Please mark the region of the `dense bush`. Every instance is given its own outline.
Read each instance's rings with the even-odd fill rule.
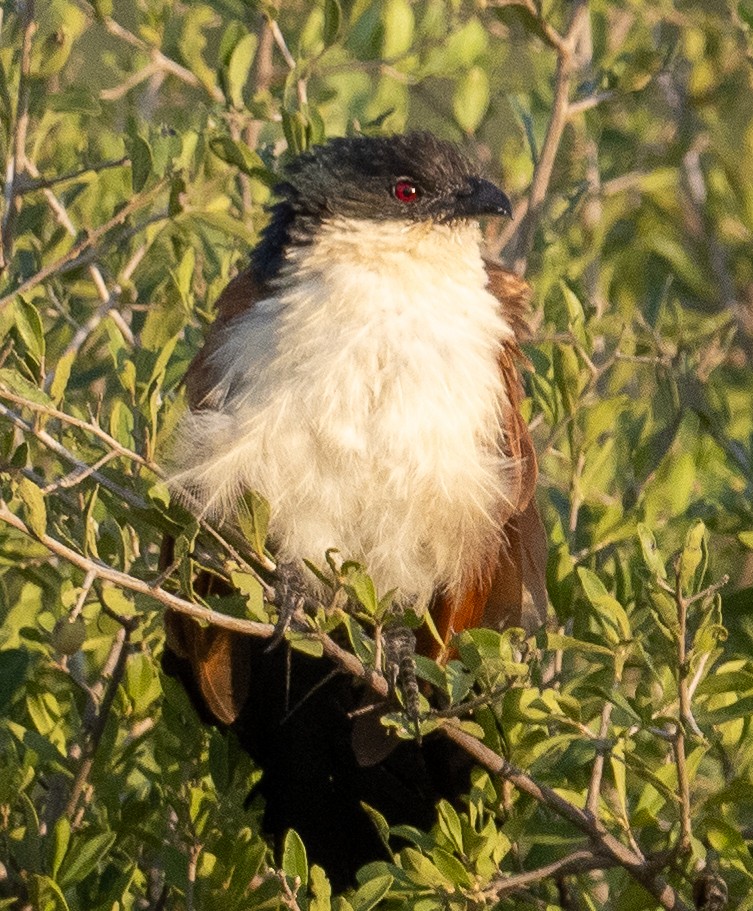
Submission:
[[[21,0],[0,12],[0,152],[4,177],[0,260],[0,907],[45,911],[148,908],[229,909],[511,908],[708,909],[753,909],[753,320],[753,181],[751,1],[585,0],[322,0],[169,2]],[[514,634],[466,633],[448,670],[420,667],[458,703],[484,692],[470,713],[436,719],[480,761],[465,808],[441,805],[434,830],[384,833],[405,838],[391,863],[365,869],[358,891],[333,899],[322,870],[308,867],[304,844],[291,832],[279,868],[259,834],[260,806],[243,802],[258,774],[232,738],[200,724],[181,689],[159,671],[164,604],[267,621],[245,540],[217,538],[170,502],[159,467],[162,447],[183,408],[180,379],[211,316],[211,304],[257,238],[272,185],[286,157],[327,135],[425,128],[459,141],[516,200],[512,226],[489,225],[488,249],[528,276],[535,290],[526,405],[543,465],[539,499],[550,538],[551,624],[523,648]],[[233,573],[239,597],[203,604],[190,588],[196,560]],[[158,545],[165,531],[177,536],[180,564],[171,578],[159,578]],[[371,640],[353,631],[357,656],[369,663]],[[295,647],[332,648],[316,629]]]

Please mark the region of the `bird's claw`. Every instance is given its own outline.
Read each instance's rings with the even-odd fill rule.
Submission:
[[[265,650],[269,652],[276,648],[284,639],[294,617],[299,610],[306,610],[312,607],[313,602],[307,589],[301,577],[301,573],[297,566],[291,563],[280,563],[276,569],[275,602],[278,612],[278,616],[273,633]]]
[[[399,623],[385,630],[383,634],[385,662],[385,672],[392,694],[398,691],[402,694],[405,713],[413,726],[417,741],[421,742],[420,725],[420,693],[415,668],[416,638],[411,629]]]

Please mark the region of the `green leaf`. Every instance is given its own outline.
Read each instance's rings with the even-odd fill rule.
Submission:
[[[407,53],[411,48],[415,23],[413,10],[408,0],[383,0],[382,4],[375,4],[381,7],[381,16],[383,29],[382,36],[382,57],[388,61],[396,59]]]
[[[30,653],[24,649],[13,648],[0,651],[0,712],[4,713],[10,705],[15,693],[25,685],[27,669],[30,661]]]
[[[258,43],[258,37],[252,33],[248,33],[239,40],[232,52],[226,70],[226,93],[233,106],[239,109],[243,108],[243,90],[247,81]]]
[[[15,326],[26,348],[27,352],[37,365],[41,365],[44,361],[45,347],[44,332],[40,316],[36,308],[31,304],[26,302],[21,296],[17,296],[14,301],[15,319]]]
[[[260,157],[243,143],[235,140],[226,135],[219,135],[210,139],[209,144],[211,151],[219,158],[250,176],[268,178],[269,174]]]
[[[126,144],[131,164],[132,188],[135,194],[142,191],[153,171],[152,149],[145,139],[138,134],[134,134],[126,139]]]
[[[354,911],[371,911],[388,893],[395,879],[390,875],[387,874],[382,876],[376,877],[360,887],[355,894],[351,896],[350,901]]]
[[[17,483],[17,492],[24,505],[23,514],[27,525],[36,536],[41,538],[46,535],[47,527],[47,513],[44,494],[37,484],[25,477],[21,477]]]
[[[463,847],[462,826],[457,813],[453,806],[446,800],[441,800],[437,806],[438,818],[438,823],[441,830],[450,841],[457,852],[462,853]]]
[[[30,382],[15,370],[8,368],[0,368],[0,385],[16,395],[27,399],[35,403],[49,405],[51,401],[44,391]]]
[[[702,520],[697,520],[689,530],[686,536],[683,550],[680,557],[679,570],[679,580],[681,589],[689,594],[693,594],[700,589],[708,560],[708,545],[706,528]]]
[[[309,892],[310,896],[308,908],[308,911],[330,911],[331,907],[331,886],[323,869],[316,865],[312,865],[309,876]]]
[[[324,9],[324,16],[323,39],[326,46],[329,46],[335,42],[340,31],[342,15],[342,11],[339,0],[325,0]]]
[[[732,704],[722,707],[706,711],[697,709],[696,716],[699,723],[706,725],[719,725],[742,718],[750,718],[753,713],[753,696],[748,696],[734,700]]]
[[[118,833],[112,832],[105,832],[94,836],[87,831],[82,831],[76,837],[68,851],[60,870],[57,881],[64,890],[78,883],[91,873],[105,858],[116,839]]]
[[[266,500],[254,491],[245,491],[236,503],[236,516],[240,528],[245,537],[256,553],[263,557],[265,553],[265,545],[270,514],[269,505]]]
[[[54,827],[52,835],[52,845],[50,863],[50,872],[53,879],[56,879],[59,870],[70,843],[71,831],[71,827],[70,822],[66,816],[61,816],[58,820]]]
[[[359,564],[348,561],[342,565],[343,586],[351,597],[362,606],[369,616],[376,616],[379,605],[376,590],[371,578]]]
[[[57,883],[48,877],[40,874],[32,874],[30,878],[29,890],[33,905],[34,911],[69,911],[69,906],[61,889]]]
[[[53,379],[49,387],[50,397],[57,406],[62,400],[69,381],[73,364],[77,353],[74,349],[63,355],[58,361],[55,367]]]
[[[548,650],[556,650],[560,649],[564,651],[572,650],[612,657],[614,653],[613,649],[594,643],[577,639],[573,637],[562,634],[546,632],[546,646]]]
[[[286,875],[294,879],[298,878],[304,888],[308,882],[308,861],[305,847],[299,835],[292,829],[287,832],[284,842],[282,858],[282,868]]]
[[[490,90],[489,79],[485,70],[478,66],[473,66],[468,71],[458,82],[453,96],[453,113],[458,124],[467,133],[472,134],[479,127],[488,109],[490,98]]]
[[[282,116],[282,124],[289,151],[293,154],[297,155],[307,150],[309,146],[309,134],[307,118],[299,111],[290,112],[283,109]]]
[[[648,527],[642,523],[638,523],[637,530],[641,546],[644,563],[652,574],[658,578],[666,580],[667,576],[665,565],[661,555],[658,549],[654,535]]]
[[[624,608],[614,597],[609,594],[600,579],[592,572],[584,567],[578,567],[578,574],[586,596],[590,602],[597,610],[597,615],[605,632],[606,637],[614,644],[629,641],[632,637],[630,623]]]

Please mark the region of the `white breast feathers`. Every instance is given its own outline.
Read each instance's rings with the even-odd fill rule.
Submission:
[[[381,594],[395,588],[400,599],[422,608],[436,588],[465,585],[476,579],[500,544],[499,514],[507,498],[510,460],[504,453],[501,421],[506,395],[497,362],[500,347],[513,333],[500,314],[498,301],[487,291],[477,225],[338,220],[323,224],[311,245],[291,247],[274,294],[229,323],[212,357],[225,379],[209,400],[213,408],[189,414],[180,427],[174,485],[191,491],[211,511],[231,511],[240,490],[257,489],[271,504],[270,534],[280,560],[323,564],[326,550],[337,547],[342,558],[363,561]]]

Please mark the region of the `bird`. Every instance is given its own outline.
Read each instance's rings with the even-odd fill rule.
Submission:
[[[231,522],[240,497],[253,490],[269,503],[268,539],[288,588],[314,600],[325,597],[320,579],[306,567],[332,554],[364,566],[380,595],[390,593],[396,617],[407,610],[433,621],[417,631],[417,652],[442,663],[454,656],[454,636],[469,628],[536,628],[546,618],[546,534],[536,506],[537,457],[522,410],[521,339],[525,333],[531,289],[523,279],[484,257],[479,217],[511,217],[511,201],[455,144],[425,131],[400,135],[334,137],[291,160],[275,189],[268,223],[246,266],[231,280],[215,304],[215,320],[184,378],[188,409],[171,441],[172,487],[206,515]],[[468,785],[470,762],[454,744],[439,735],[380,747],[355,717],[369,698],[327,661],[217,628],[204,627],[171,610],[167,616],[166,669],[183,680],[203,720],[231,727],[263,772],[259,789],[265,801],[264,827],[278,844],[289,827],[299,831],[313,861],[323,866],[339,889],[352,883],[359,865],[384,856],[385,848],[363,804],[376,808],[390,823],[430,827],[438,798],[456,799]]]

